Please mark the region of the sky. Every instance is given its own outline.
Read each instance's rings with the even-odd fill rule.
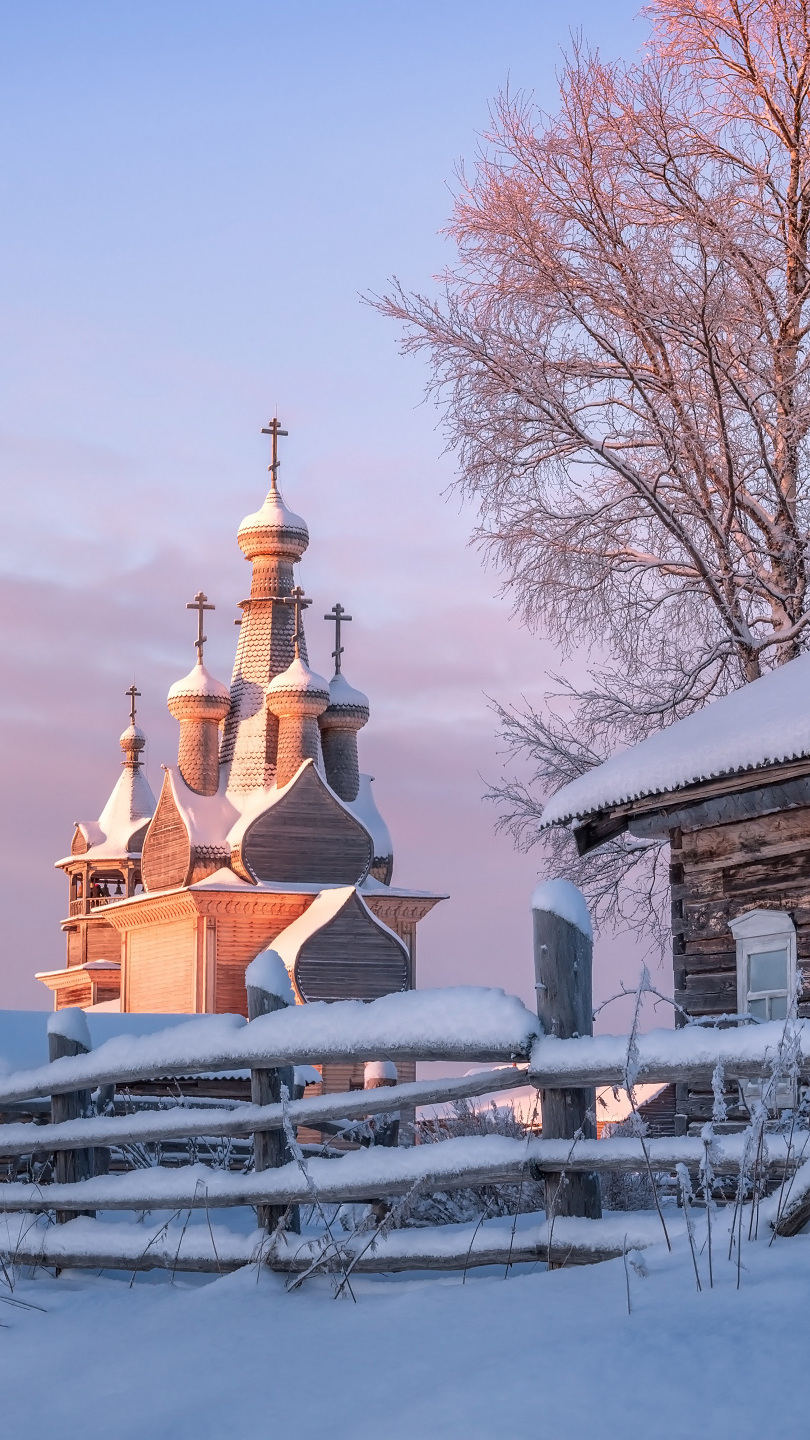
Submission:
[[[368,3],[172,0],[8,4],[0,2],[0,431],[3,864],[0,1006],[48,1008],[51,997],[32,975],[63,963],[66,883],[52,862],[68,851],[74,820],[97,817],[116,778],[130,682],[137,680],[151,785],[159,790],[162,764],[176,761],[177,730],[164,705],[167,687],[192,665],[194,622],[184,605],[200,587],[216,602],[205,659],[217,676],[229,679],[237,637],[232,621],[250,580],[235,531],[266,493],[267,440],[259,432],[275,410],[287,430],[280,477],[287,502],[307,519],[312,537],[300,577],[314,603],[306,618],[311,663],[330,674],[331,629],[320,618],[338,599],[355,618],[346,633],[345,674],[371,696],[372,716],[360,749],[395,841],[395,881],[451,895],[420,927],[418,983],[497,983],[533,1002],[529,901],[540,858],[516,853],[481,794],[502,771],[488,695],[506,703],[539,698],[559,660],[550,644],[518,623],[498,576],[467,543],[476,518],[452,491],[455,474],[420,360],[398,354],[396,327],[360,301],[395,277],[424,290],[453,254],[441,231],[450,213],[456,165],[474,158],[492,100],[507,83],[554,109],[560,52],[577,30],[610,55],[632,55],[645,31],[625,1]],[[620,936],[597,946],[596,996],[638,976],[636,949]]]

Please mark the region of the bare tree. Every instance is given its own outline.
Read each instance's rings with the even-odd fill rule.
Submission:
[[[449,443],[458,450],[461,488],[479,504],[478,539],[499,566],[523,620],[547,631],[567,657],[578,646],[591,653],[591,681],[581,692],[562,680],[542,714],[517,709],[499,713],[508,746],[534,760],[531,778],[497,786],[506,822],[525,844],[534,841],[543,797],[623,744],[631,743],[799,653],[807,634],[808,436],[808,226],[810,194],[810,0],[654,0],[648,45],[636,62],[608,64],[578,43],[562,68],[558,113],[542,114],[527,97],[501,96],[472,176],[462,172],[451,228],[458,256],[438,299],[395,288],[378,306],[405,324],[404,349],[428,351],[434,393],[445,409]],[[617,882],[630,868],[643,878],[623,918],[645,920],[654,899],[649,851],[620,842],[579,873],[603,917],[619,904]]]

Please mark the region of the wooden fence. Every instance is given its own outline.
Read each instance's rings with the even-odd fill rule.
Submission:
[[[8,1260],[43,1265],[225,1270],[253,1262],[306,1275],[330,1253],[332,1266],[361,1271],[458,1267],[532,1259],[586,1263],[649,1244],[662,1234],[654,1216],[518,1216],[513,1223],[392,1229],[383,1218],[373,1230],[337,1237],[326,1207],[372,1200],[381,1212],[410,1196],[617,1170],[670,1174],[683,1165],[695,1179],[745,1175],[753,1169],[751,1133],[647,1139],[528,1136],[471,1135],[391,1148],[372,1144],[331,1159],[304,1154],[295,1137],[299,1129],[362,1121],[415,1107],[442,1105],[531,1084],[546,1093],[635,1082],[767,1076],[810,1070],[810,1024],[777,1022],[734,1029],[687,1028],[635,1036],[562,1038],[541,1033],[539,1021],[516,999],[497,991],[461,987],[386,997],[368,1004],[351,1002],[278,1009],[248,1022],[223,1016],[220,1025],[190,1021],[144,1038],[113,1038],[94,1052],[64,1034],[52,1048],[57,1057],[41,1068],[0,1078],[0,1111],[50,1096],[54,1118],[44,1125],[10,1119],[0,1126],[0,1156],[53,1156],[46,1184],[11,1180],[0,1186],[0,1247]],[[200,1108],[182,1104],[128,1114],[92,1113],[129,1083],[237,1069],[266,1073],[307,1062],[350,1063],[381,1060],[497,1063],[507,1068],[364,1091]],[[145,1144],[267,1136],[281,1136],[275,1163],[237,1173],[209,1165],[161,1164],[106,1174],[110,1153]],[[784,1231],[799,1225],[810,1190],[810,1164],[804,1163],[808,1133],[770,1134],[763,1123],[756,1141],[756,1170],[761,1184],[780,1191],[778,1223]],[[247,1236],[213,1222],[220,1210],[248,1206],[273,1221]],[[324,1220],[323,1236],[304,1239],[288,1227],[298,1205],[313,1208]],[[140,1212],[138,1225],[94,1218],[97,1212]],[[173,1220],[149,1225],[143,1219],[152,1211],[169,1212]],[[195,1211],[206,1223],[188,1224]]]
[[[637,1083],[708,1082],[719,1099],[730,1083],[758,1078],[789,1093],[810,1070],[810,1023],[796,1020],[720,1028],[697,1025],[618,1037],[591,1035],[591,945],[587,914],[560,915],[555,907],[533,906],[537,1016],[504,991],[465,987],[390,995],[375,1001],[294,1006],[282,962],[267,952],[248,969],[248,1019],[204,1016],[141,1038],[121,1035],[93,1050],[82,1012],[60,1012],[49,1020],[49,1064],[0,1078],[0,1153],[11,1175],[0,1187],[0,1253],[8,1261],[37,1265],[216,1271],[259,1263],[301,1278],[321,1268],[343,1273],[452,1268],[530,1260],[585,1264],[644,1247],[684,1224],[670,1212],[601,1214],[598,1173],[646,1172],[657,1205],[656,1177],[676,1175],[706,1201],[736,1185],[738,1201],[750,1194],[764,1221],[783,1234],[794,1233],[810,1216],[810,1132],[795,1121],[786,1133],[769,1122],[767,1096],[746,1130],[648,1139],[642,1133],[595,1139],[594,1087],[617,1085],[632,1094]],[[529,1085],[541,1093],[542,1135],[471,1134],[443,1137],[441,1125],[414,1132],[418,1143],[392,1145],[396,1117]],[[381,1061],[488,1063],[502,1068],[341,1094],[295,1096],[294,1067]],[[487,1219],[489,1199],[474,1224],[407,1226],[408,1212],[420,1198],[484,1187],[491,1198],[504,1185],[515,1187],[514,1214]],[[236,1071],[250,1074],[250,1102],[183,1101],[181,1081]],[[343,1153],[316,1154],[300,1143],[301,1132],[348,1136],[353,1125],[364,1143]],[[170,1082],[177,1079],[177,1103],[141,1100],[120,1114],[128,1086]],[[544,1181],[546,1213],[517,1214],[526,1185]],[[344,1231],[334,1213],[360,1201],[367,1208],[357,1224]],[[259,1224],[239,1234],[236,1212],[254,1208]],[[238,1147],[237,1164],[222,1161],[221,1146]],[[129,1211],[139,1223],[96,1217]],[[299,1234],[299,1211],[318,1221]],[[234,1224],[216,1223],[223,1209]],[[196,1161],[184,1164],[183,1146]]]

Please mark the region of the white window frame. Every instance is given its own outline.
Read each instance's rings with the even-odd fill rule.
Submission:
[[[787,994],[787,1017],[794,1018],[796,1011],[797,939],[795,926],[791,917],[784,910],[750,910],[728,923],[735,939],[737,959],[737,1008],[740,1015],[749,1014],[749,972],[750,956],[769,948],[787,948],[788,955]],[[793,1082],[788,1081],[777,1084],[772,1100],[774,1111],[793,1108],[796,1103],[796,1088]],[[740,1092],[749,1109],[762,1098],[765,1083],[761,1080],[740,1081]]]
[[[797,964],[796,928],[790,915],[786,911],[757,909],[746,913],[729,922],[729,926],[735,939],[737,956],[737,1010],[740,1015],[751,1013],[749,1009],[749,968],[751,955],[759,953],[768,948],[787,948],[788,956],[787,995],[787,1013],[789,1017],[795,1016],[795,995]]]

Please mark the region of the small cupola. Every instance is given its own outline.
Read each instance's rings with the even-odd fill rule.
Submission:
[[[219,726],[228,714],[230,707],[230,695],[227,687],[212,676],[203,663],[203,649],[206,639],[202,632],[204,611],[214,609],[202,592],[186,608],[198,610],[197,662],[189,674],[173,684],[168,692],[167,703],[170,713],[180,722],[180,731],[178,763],[183,780],[191,790],[203,795],[216,794],[219,782]]]
[[[266,707],[277,717],[279,724],[276,783],[279,788],[285,785],[296,773],[305,760],[310,759],[323,771],[323,762],[318,719],[329,703],[329,689],[325,679],[311,670],[300,654],[303,608],[308,603],[300,586],[295,586],[290,598],[295,611],[294,658],[288,668],[273,679],[266,690]]]

